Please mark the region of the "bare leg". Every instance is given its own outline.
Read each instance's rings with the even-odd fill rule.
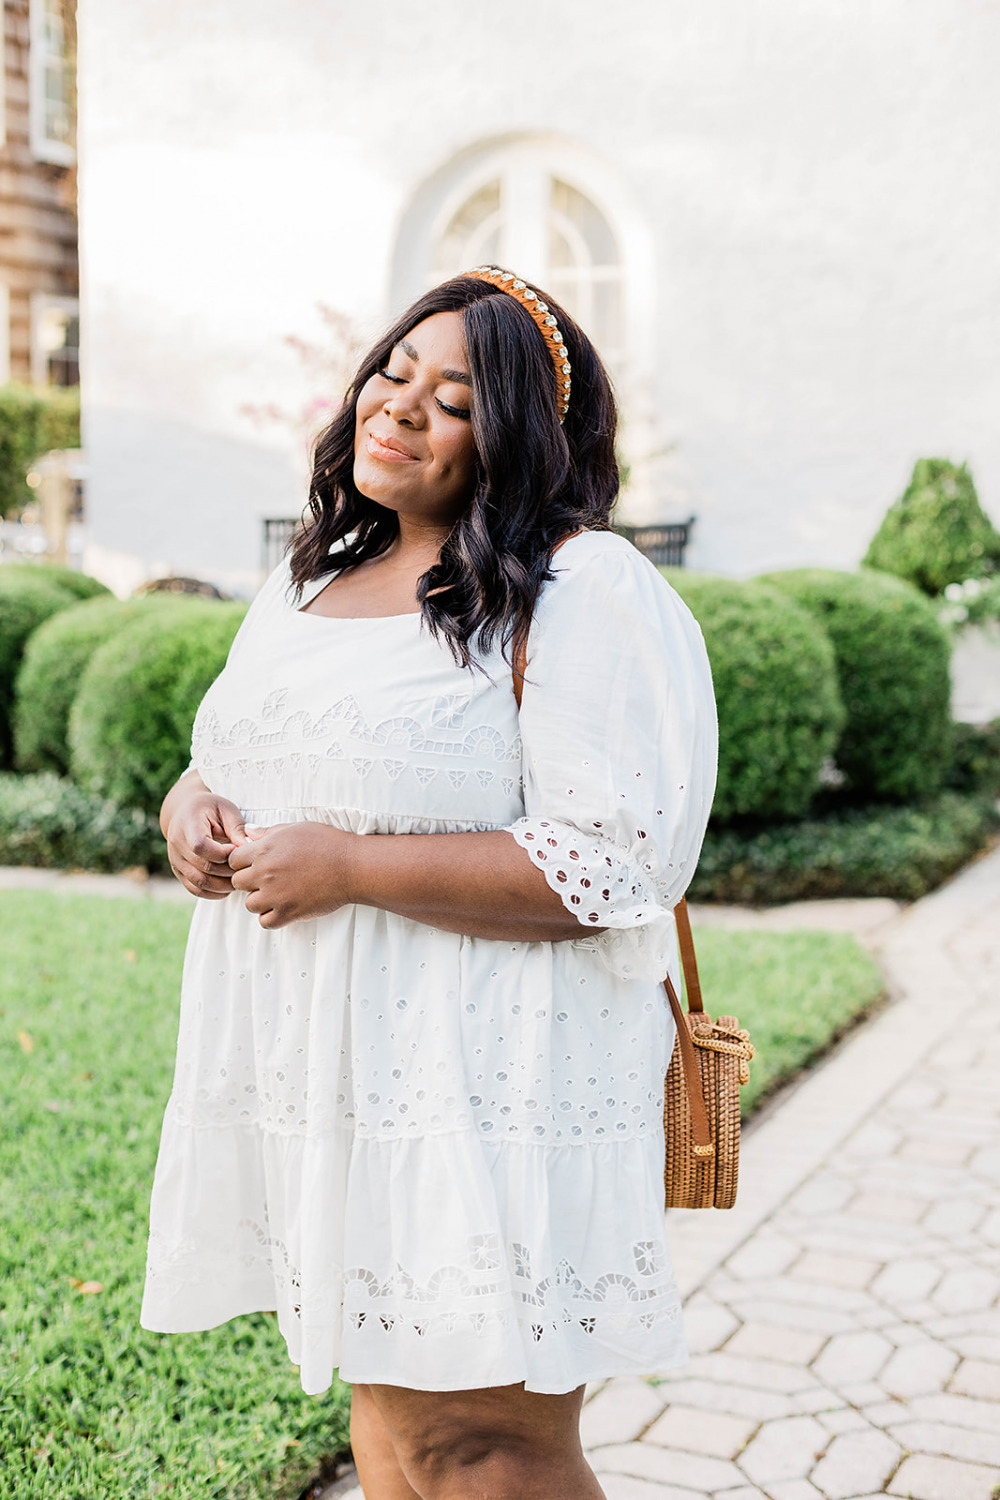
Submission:
[[[352,1388],[350,1423],[351,1448],[366,1500],[422,1500],[402,1473],[391,1439],[368,1386],[356,1383]]]
[[[578,1427],[584,1387],[565,1395],[528,1394],[521,1385],[466,1391],[432,1393],[374,1384],[367,1389],[382,1418],[403,1476],[419,1500],[604,1500],[603,1493],[582,1452]],[[375,1491],[367,1500],[382,1500],[381,1491]],[[396,1500],[396,1492],[386,1491],[386,1500]],[[405,1490],[398,1492],[401,1500],[410,1500]]]

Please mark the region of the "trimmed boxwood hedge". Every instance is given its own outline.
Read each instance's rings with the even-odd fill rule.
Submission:
[[[0,768],[9,768],[12,763],[13,747],[12,712],[15,681],[28,639],[35,629],[51,616],[73,604],[74,596],[39,570],[27,565],[0,565]]]
[[[913,801],[938,791],[951,762],[952,738],[949,664],[952,647],[932,605],[915,587],[899,579],[869,571],[852,573],[821,569],[800,569],[765,575],[762,581],[781,589],[812,614],[829,634],[836,660],[841,696],[848,716],[834,754],[838,768],[849,778],[845,791],[856,801]]]
[[[719,778],[711,817],[717,825],[738,818],[772,819],[795,818],[804,814],[819,786],[821,769],[836,743],[844,721],[832,645],[822,626],[783,592],[759,582],[742,582],[665,567],[662,572],[683,598],[701,626],[711,664],[720,724]]]
[[[862,565],[909,580],[928,595],[939,595],[949,584],[1000,572],[1000,535],[980,505],[971,474],[964,463],[958,466],[944,458],[925,458],[916,462],[910,482],[902,496],[890,507],[868,549]]]
[[[92,655],[70,714],[71,774],[82,787],[121,804],[155,814],[167,790],[188,765],[191,730],[200,699],[224,665],[229,648],[246,609],[246,604],[190,600],[177,612],[155,615],[110,638]]]
[[[994,799],[946,791],[923,804],[908,807],[878,806],[842,810],[789,825],[753,830],[709,829],[688,894],[693,901],[762,905],[835,897],[886,897],[913,901],[934,888],[990,843],[998,826]]]
[[[156,594],[123,602],[113,597],[93,598],[66,609],[44,622],[29,638],[16,682],[13,713],[15,761],[20,770],[68,773],[71,761],[68,736],[70,710],[91,657],[107,639],[156,613],[185,607],[183,599]]]
[[[30,562],[14,566],[35,577],[45,579],[72,595],[74,599],[81,601],[101,597],[112,597],[111,592],[107,587],[92,576],[58,564],[43,562]]]

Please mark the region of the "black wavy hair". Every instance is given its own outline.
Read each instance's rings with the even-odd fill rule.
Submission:
[[[436,564],[423,575],[417,588],[422,614],[433,634],[448,641],[457,663],[471,665],[476,650],[488,651],[498,640],[509,661],[516,641],[526,636],[542,583],[549,577],[553,549],[563,537],[581,528],[606,530],[620,483],[615,451],[617,409],[609,378],[590,340],[548,294],[532,287],[557,317],[572,369],[571,404],[562,426],[557,417],[557,383],[551,355],[533,319],[514,297],[466,275],[436,286],[416,301],[363,358],[337,415],[317,440],[308,504],[291,552],[291,578],[301,591],[306,582],[329,573],[338,573],[385,553],[399,533],[397,513],[361,495],[353,481],[356,410],[360,389],[387,363],[394,347],[421,321],[439,312],[462,311],[472,385],[473,435],[478,459],[473,497],[452,528]]]

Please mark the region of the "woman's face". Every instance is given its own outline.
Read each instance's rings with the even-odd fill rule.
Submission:
[[[475,483],[476,457],[471,421],[471,383],[465,346],[463,318],[459,311],[434,314],[414,327],[394,348],[385,367],[366,382],[359,395],[356,413],[354,483],[361,494],[411,520],[424,524],[450,526],[470,501]]]

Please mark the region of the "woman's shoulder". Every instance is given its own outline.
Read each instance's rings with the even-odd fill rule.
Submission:
[[[557,607],[592,596],[596,599],[611,593],[631,597],[638,609],[655,601],[661,606],[681,602],[675,591],[652,562],[624,537],[614,531],[582,531],[566,540],[554,554],[551,569],[554,578],[544,586],[540,603]]]

